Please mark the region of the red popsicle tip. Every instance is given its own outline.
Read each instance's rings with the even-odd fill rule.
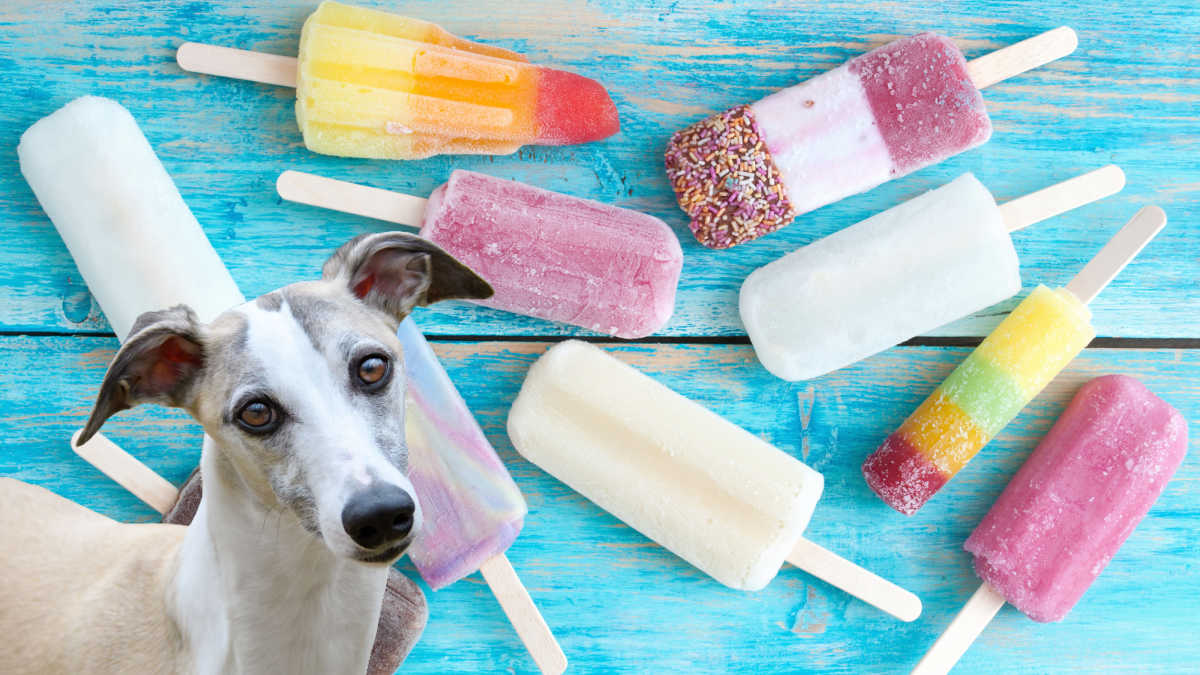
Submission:
[[[601,84],[591,79],[569,72],[543,68],[540,72],[537,95],[536,121],[537,125],[537,143],[547,145],[563,145],[597,141],[619,132],[619,119],[615,104]]]
[[[865,460],[862,470],[869,487],[888,505],[902,514],[913,515],[947,482],[947,477],[900,433],[892,433],[876,451]]]

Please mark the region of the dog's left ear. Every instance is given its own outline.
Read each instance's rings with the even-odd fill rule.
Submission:
[[[134,323],[130,336],[117,353],[105,376],[94,408],[77,442],[81,445],[88,441],[113,414],[142,403],[156,403],[173,407],[183,407],[191,383],[204,366],[205,357],[200,335],[201,328],[194,312],[188,307],[181,305],[167,310],[143,313]]]
[[[491,286],[469,268],[434,244],[420,237],[405,232],[387,232],[359,236],[339,248],[323,266],[323,280],[344,282],[356,296],[365,302],[401,320],[415,307],[449,299],[484,299],[494,295]]]

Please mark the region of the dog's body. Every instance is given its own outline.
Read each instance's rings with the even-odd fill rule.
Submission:
[[[405,472],[403,355],[394,328],[413,306],[451,297],[487,297],[488,285],[437,248],[411,235],[391,233],[356,238],[326,263],[323,281],[291,285],[234,309],[202,327],[185,307],[143,315],[113,362],[80,442],[93,435],[108,416],[144,401],[186,408],[207,431],[200,464],[206,490],[191,526],[120,524],[36,487],[9,480],[0,481],[0,672],[273,673],[365,673],[390,565],[406,549],[420,523],[420,510]]]

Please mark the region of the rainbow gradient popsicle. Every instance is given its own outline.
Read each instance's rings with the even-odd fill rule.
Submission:
[[[341,156],[394,159],[417,159],[439,154],[510,154],[525,144],[558,145],[588,142],[605,138],[619,131],[618,111],[605,89],[595,81],[573,73],[530,64],[518,53],[457,38],[433,23],[326,0],[305,22],[301,35],[298,59],[192,43],[181,45],[177,57],[182,69],[297,88],[296,116],[307,147],[315,152]]]
[[[909,516],[917,511],[970,460],[1091,341],[1095,334],[1087,305],[1165,224],[1165,214],[1156,207],[1145,207],[1121,230],[1065,288],[1053,290],[1038,286],[863,463],[863,474],[869,486],[891,507]]]

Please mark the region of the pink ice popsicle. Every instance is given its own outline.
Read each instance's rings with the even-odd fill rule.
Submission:
[[[941,161],[986,142],[993,131],[978,88],[1071,52],[1075,45],[1075,33],[1063,27],[968,63],[950,39],[929,32],[898,40],[856,57],[839,67],[749,105],[739,106],[701,121],[673,135],[665,155],[666,170],[681,207],[691,218],[690,227],[699,242],[711,248],[726,248],[765,235],[789,223],[796,216]]]
[[[672,312],[683,258],[679,243],[669,226],[652,216],[469,171],[458,170],[429,197],[420,234],[443,247],[486,279],[497,293],[481,304],[545,319],[573,324],[624,338],[645,337],[665,325]]]
[[[283,172],[276,184],[283,199],[419,227],[421,233],[484,276],[496,292],[484,305],[531,316],[575,325],[623,338],[645,337],[664,327],[672,314],[682,263],[682,252],[677,238],[666,224],[652,216],[469,171],[458,170],[427,199],[294,171]]]
[[[1011,604],[1036,621],[1059,621],[1068,613],[1155,502],[1187,452],[1187,423],[1179,412],[1130,376],[1110,375],[1093,380],[1082,387],[1061,417],[1029,458],[964,545],[975,557],[975,571]]]
[[[1156,501],[1187,452],[1188,430],[1184,416],[1134,378],[1110,374],[1085,383],[965,543],[965,549],[974,555],[974,566],[983,583],[911,673],[915,675],[941,675],[948,672],[1006,601],[1037,622],[1058,621],[1065,617]]]

